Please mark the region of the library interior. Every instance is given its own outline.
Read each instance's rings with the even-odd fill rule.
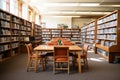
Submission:
[[[99,80],[103,79],[103,75],[98,75],[103,73],[99,71],[100,70],[103,71],[105,74],[106,79],[113,80],[120,80],[119,74],[120,60],[120,0],[63,0],[0,0],[0,68],[1,72],[0,73],[1,80],[19,80],[19,75],[23,73],[24,76],[22,80],[26,79],[33,80],[33,79],[37,80],[40,78],[43,80],[59,80],[63,77],[70,80],[77,80],[81,79],[86,80],[92,79]],[[22,67],[17,69],[17,65],[19,65]],[[102,76],[99,78],[95,76],[95,71],[97,76]],[[84,76],[85,74],[90,78],[88,79]],[[8,74],[13,74],[11,78]],[[65,74],[67,73],[70,75],[69,77]],[[49,78],[45,77],[50,74]],[[99,68],[97,73],[97,66]],[[107,74],[111,75],[110,78]],[[13,78],[13,75],[17,76]],[[20,68],[21,70],[23,72],[20,72]],[[90,74],[94,74],[93,76]],[[23,65],[22,62],[20,62],[23,61]],[[6,74],[8,78],[6,76],[5,78]]]

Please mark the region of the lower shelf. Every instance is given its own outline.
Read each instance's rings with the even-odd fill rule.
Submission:
[[[99,52],[97,52],[98,54],[108,61],[108,57],[104,55]]]
[[[8,57],[1,59],[0,58],[0,63],[5,61],[11,59],[11,58],[16,56],[20,54],[15,54],[15,55]]]

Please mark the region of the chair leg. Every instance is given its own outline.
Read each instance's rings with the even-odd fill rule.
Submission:
[[[42,58],[42,64],[44,69],[46,69],[46,58]]]
[[[44,67],[42,58],[39,59],[39,63],[42,67],[42,70],[44,70],[43,66]]]
[[[68,65],[68,74],[70,74],[70,67],[69,63],[67,63]]]
[[[83,62],[86,69],[88,69],[88,60],[87,59],[83,59]]]
[[[53,66],[53,71],[54,75],[56,72],[55,69],[56,71],[55,67],[56,69],[56,63],[54,61]]]
[[[86,68],[88,69],[88,61],[89,60],[85,59]]]
[[[73,58],[72,62],[73,66],[74,67],[75,67],[77,59],[74,57]]]
[[[43,61],[42,65],[43,63],[43,68],[46,69],[46,58],[42,58]]]
[[[27,73],[31,62],[30,58],[28,58],[27,67]]]

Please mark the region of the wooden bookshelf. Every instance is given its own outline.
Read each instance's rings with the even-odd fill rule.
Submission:
[[[34,47],[42,43],[42,31],[41,26],[37,24],[33,24],[33,35],[34,41],[31,42],[33,43]]]
[[[21,43],[24,42],[24,41],[27,36],[26,37],[27,33],[26,34],[27,27],[25,25],[25,20],[24,19],[20,19],[20,41]]]
[[[0,61],[4,61],[5,60],[9,57],[14,56],[19,53],[20,48],[19,45],[20,47],[19,34],[19,24],[20,26],[19,22],[19,18],[14,15],[12,15],[9,13],[0,9]]]
[[[23,53],[19,51],[24,51],[26,48],[22,46],[26,46],[24,45],[26,42],[26,38],[27,40],[30,35],[31,37],[32,27],[32,23],[26,20],[14,15],[10,13],[0,9],[0,61],[3,61],[8,59],[20,53]]]
[[[54,38],[61,37],[61,29],[51,29],[51,35],[52,33],[51,37]]]
[[[41,43],[42,41],[42,30],[40,25],[35,24],[34,29],[34,35],[32,36],[34,36],[36,41],[38,41],[38,39]]]
[[[50,28],[46,28],[48,29],[42,29],[42,42],[44,43],[51,40],[52,38],[56,38],[60,37],[61,38],[66,38],[72,41],[73,41],[78,45],[82,44],[80,42],[80,29],[62,29],[52,28],[54,29]]]
[[[120,30],[119,32],[120,26],[120,10],[117,10],[108,15],[106,15],[102,17],[97,20],[97,26],[98,24],[97,29],[97,37],[95,47],[95,52],[102,55],[108,59],[108,63],[109,61],[110,63],[114,61],[116,56],[117,56],[119,55],[120,57]]]
[[[62,38],[66,38],[71,39],[71,29],[61,29],[62,31],[61,32],[61,36]]]
[[[26,53],[27,52],[25,44],[28,43],[30,43],[30,41],[29,37],[32,36],[32,22],[31,22],[27,20],[21,19],[20,22],[21,26],[20,24],[20,49],[21,53]]]
[[[80,41],[81,43],[85,43],[86,42],[86,38],[87,26],[83,26],[82,28],[81,26],[81,31],[80,35],[81,37]]]
[[[20,30],[20,18],[14,15],[11,15],[11,28],[10,26],[11,34],[11,38],[10,36],[11,40],[11,46],[12,52],[13,54],[11,55],[15,55],[16,53],[20,53],[20,32],[19,34]]]
[[[51,33],[51,29],[45,29],[47,28],[43,29],[42,30],[42,43],[44,43],[51,40],[52,38]]]
[[[79,29],[71,29],[71,41],[75,42],[75,44],[78,44],[76,45],[81,46],[81,42],[80,41],[81,37],[80,34],[81,30]]]
[[[81,42],[84,43],[88,43],[89,45],[89,49],[94,49],[94,45],[96,40],[97,28],[97,20],[95,20],[87,24],[81,28]]]

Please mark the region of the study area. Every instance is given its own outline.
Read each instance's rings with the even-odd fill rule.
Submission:
[[[120,0],[83,0],[85,1],[79,0],[0,0],[0,80],[62,80],[100,80],[104,79],[111,80],[120,80],[120,75],[119,77],[120,72],[119,67],[120,69]]]

